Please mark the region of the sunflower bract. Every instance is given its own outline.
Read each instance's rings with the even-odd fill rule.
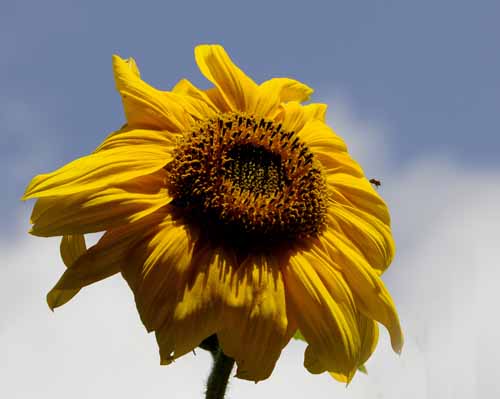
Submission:
[[[380,276],[393,259],[394,247],[387,207],[348,152],[344,142],[325,122],[326,104],[303,104],[313,92],[308,86],[290,78],[275,78],[258,85],[234,64],[220,45],[202,45],[195,48],[196,63],[213,86],[205,91],[182,79],[171,91],[159,91],[142,80],[135,60],[112,57],[116,86],[123,100],[126,124],[106,138],[94,152],[50,173],[36,176],[26,189],[24,199],[38,198],[32,213],[32,234],[42,236],[62,236],[61,254],[67,268],[46,299],[51,309],[69,302],[83,287],[120,272],[133,292],[139,313],[147,331],[155,331],[160,351],[161,364],[167,364],[197,347],[204,339],[216,335],[223,352],[237,361],[237,377],[257,381],[269,378],[283,348],[298,331],[308,344],[303,365],[312,373],[328,372],[340,381],[349,381],[376,348],[379,322],[388,329],[395,352],[402,350],[403,338],[395,306]],[[87,249],[83,235],[95,232],[104,232],[98,243]]]

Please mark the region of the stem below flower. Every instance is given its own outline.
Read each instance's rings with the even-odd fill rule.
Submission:
[[[215,360],[216,357],[219,350],[219,346],[218,339],[216,334],[214,334],[208,337],[200,343],[199,347],[210,352],[214,360]]]
[[[223,399],[225,395],[229,377],[234,365],[235,360],[225,355],[219,347],[216,355],[214,357],[214,361],[212,370],[207,382],[206,399]]]

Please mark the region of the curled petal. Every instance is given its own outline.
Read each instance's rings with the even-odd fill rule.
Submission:
[[[179,102],[170,93],[159,91],[141,80],[136,63],[133,59],[125,60],[114,54],[113,59],[113,68],[117,90],[121,94],[126,118],[129,126],[139,128],[149,128],[157,130],[165,130],[175,132],[179,132],[190,126],[191,121],[188,114]]]
[[[79,257],[85,253],[87,249],[84,236],[81,234],[77,234],[73,235],[69,235],[63,236],[61,242],[60,247],[60,251],[61,257],[66,267],[71,267]]]
[[[395,352],[400,353],[403,345],[403,335],[394,303],[390,295],[383,282],[379,277],[379,273],[370,266],[365,258],[352,243],[348,242],[343,235],[334,230],[329,230],[323,234],[322,241],[328,252],[334,265],[341,271],[352,290],[356,300],[356,305],[364,315],[381,323],[388,329],[391,339],[392,346]]]
[[[218,108],[210,98],[205,91],[201,90],[195,86],[187,79],[181,79],[175,86],[172,90],[173,93],[178,94],[182,94],[196,100],[192,105],[193,107],[198,108],[198,112],[192,112],[192,115],[196,115],[199,117],[203,116],[208,119],[216,114],[219,110]]]
[[[306,115],[307,120],[318,120],[322,122],[325,122],[327,108],[327,104],[317,103],[313,103],[311,104],[305,105],[303,108]]]
[[[198,66],[203,75],[216,86],[220,94],[228,108],[233,111],[246,111],[252,108],[258,96],[258,87],[255,82],[251,79],[239,68],[234,64],[222,46],[218,45],[200,45],[195,48],[195,59]]]
[[[280,104],[291,101],[298,102],[302,102],[307,100],[312,92],[312,89],[301,83],[292,79],[286,78],[274,78],[262,83],[258,88],[258,95],[254,105],[247,111],[256,115],[273,119],[280,113]]]
[[[298,327],[310,347],[306,352],[305,365],[311,373],[317,373],[327,370],[342,374],[351,378],[356,369],[359,357],[360,345],[360,339],[355,318],[356,312],[346,284],[328,269],[320,257],[314,257],[306,251],[303,253],[299,252],[291,256],[289,266],[284,269],[285,283],[287,287],[287,303],[298,323]],[[314,267],[318,262],[322,265]]]
[[[86,251],[86,246],[84,236],[80,234],[68,235],[62,237],[60,248],[61,257],[67,268],[71,267],[79,257],[83,255]],[[46,299],[49,307],[52,310],[57,307],[61,306],[73,298],[81,289],[61,289],[54,287],[47,295]]]
[[[156,332],[157,340],[159,345],[162,364],[167,364],[174,359],[192,350],[206,338],[214,334],[226,324],[228,315],[224,314],[223,309],[224,305],[223,296],[228,289],[222,285],[236,261],[234,256],[229,252],[218,249],[205,247],[196,249],[191,268],[192,268],[189,279],[184,279],[183,287],[180,291],[178,296],[172,304],[174,310],[165,319],[164,323]]]
[[[304,107],[297,102],[292,101],[280,105],[280,113],[276,116],[276,120],[282,123],[284,130],[298,132],[303,128],[307,121],[307,116],[304,112]]]
[[[264,82],[259,86],[261,95],[272,95],[277,93],[280,102],[287,102],[292,101],[303,102],[309,100],[310,97],[314,90],[301,82],[288,78],[273,78]]]
[[[149,331],[160,328],[164,323],[166,318],[171,316],[178,298],[182,293],[185,282],[189,275],[194,272],[190,269],[194,254],[197,232],[184,225],[169,212],[164,218],[132,251],[128,262],[122,269],[122,273],[134,293],[138,310],[144,324]]]
[[[32,179],[26,190],[23,199],[70,195],[76,194],[86,191],[102,189],[115,184],[128,181],[138,177],[153,173],[164,167],[172,157],[169,146],[161,146],[156,142],[152,144],[144,144],[132,146],[122,146],[100,151],[78,159],[67,164],[51,173],[39,175]]]
[[[30,234],[44,237],[70,234],[82,234],[103,231],[121,225],[134,222],[154,212],[169,203],[171,199],[165,186],[165,171],[162,169],[152,175],[144,176],[97,191],[84,192],[70,196],[39,198],[35,204],[31,218],[32,228]]]
[[[221,283],[226,285],[228,292],[222,296],[232,298],[226,301],[224,312],[226,320],[225,328],[217,333],[223,352],[236,360],[238,367],[236,376],[243,379],[258,381],[268,378],[274,368],[283,348],[287,344],[296,328],[295,323],[289,323],[286,312],[284,281],[277,261],[273,256],[257,255],[248,257],[238,269],[233,271],[231,276]]]
[[[146,231],[156,224],[162,216],[161,211],[156,213],[139,221],[139,222],[113,229],[105,233],[97,243],[79,256],[64,273],[47,297],[50,308],[54,308],[63,305],[73,297],[81,288],[116,274],[127,260],[129,250],[134,243],[141,239],[145,231]],[[75,249],[61,248],[61,253],[64,259],[71,260],[68,253]],[[63,239],[63,245],[78,245],[74,243],[65,244]]]
[[[358,325],[361,338],[361,347],[360,358],[358,364],[358,369],[366,374],[366,370],[364,364],[372,354],[374,351],[378,342],[379,331],[378,328],[378,324],[374,321],[364,316],[360,313],[358,313]],[[329,374],[335,379],[340,382],[349,383],[349,379],[345,375],[330,371]]]

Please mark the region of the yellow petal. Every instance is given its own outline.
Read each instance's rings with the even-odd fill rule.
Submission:
[[[358,327],[361,339],[361,350],[358,365],[358,371],[361,371],[366,374],[366,369],[363,364],[367,361],[374,351],[377,345],[379,335],[378,324],[374,321],[366,317],[360,313],[358,313]],[[329,374],[337,381],[348,384],[354,375],[350,376],[339,373],[329,371]]]
[[[86,252],[86,246],[84,236],[79,234],[71,235],[63,236],[61,241],[60,248],[61,257],[64,263],[68,268],[73,266],[76,260]],[[54,287],[47,295],[46,299],[49,307],[52,310],[57,307],[61,306],[73,298],[79,291],[79,289],[61,289]]]
[[[183,279],[183,285],[176,300],[173,313],[166,318],[164,324],[155,332],[160,349],[161,364],[168,364],[173,360],[194,349],[207,337],[217,332],[224,323],[226,316],[223,310],[224,303],[221,296],[226,273],[234,268],[235,257],[228,252],[218,249],[207,248],[199,248],[199,253],[192,262],[192,268],[189,280]]]
[[[318,257],[311,258],[310,250],[303,252],[299,251],[290,257],[290,265],[284,269],[285,282],[287,289],[287,303],[297,321],[299,329],[311,348],[306,351],[305,365],[308,370],[314,373],[328,370],[350,376],[355,372],[359,358],[360,340],[357,324],[354,320],[355,312],[349,292],[342,280],[329,271],[323,260]],[[322,264],[314,268],[313,264]]]
[[[133,251],[137,256],[124,267],[122,272],[134,291],[137,306],[143,321],[148,330],[155,330],[160,349],[161,363],[167,364],[198,346],[202,340],[215,333],[221,332],[220,341],[224,352],[238,361],[238,375],[242,378],[257,380],[265,378],[270,374],[283,347],[293,334],[294,329],[288,329],[283,282],[273,265],[263,260],[250,260],[238,267],[234,254],[225,250],[197,245],[196,235],[186,227],[172,219],[165,223],[140,246]]]
[[[281,102],[278,92],[270,93],[266,92],[262,93],[262,89],[263,88],[259,87],[258,94],[255,98],[255,102],[250,106],[248,107],[247,112],[257,117],[261,117],[271,119],[275,119],[278,114],[279,116]]]
[[[378,323],[360,313],[358,315],[358,328],[360,333],[361,339],[361,351],[359,360],[358,364],[358,368],[362,367],[367,360],[368,360],[375,350],[378,342],[379,334]]]
[[[226,103],[224,99],[221,94],[220,90],[216,87],[214,87],[203,91],[204,92],[210,100],[217,108],[221,113],[225,113],[232,112],[232,110]]]
[[[324,123],[326,118],[327,104],[318,103],[314,103],[303,106],[304,113],[306,114],[307,121],[308,120],[312,120],[316,119]]]
[[[248,110],[249,112],[262,117],[273,119],[275,119],[283,109],[280,110],[280,104],[290,101],[299,102],[307,100],[312,92],[312,89],[301,83],[292,79],[284,78],[275,78],[265,82],[258,87],[258,96],[257,96],[254,104]]]
[[[39,236],[54,236],[68,234],[99,232],[121,225],[134,222],[152,213],[169,203],[171,199],[165,186],[166,172],[162,169],[152,175],[144,176],[97,191],[87,191],[67,197],[67,196],[39,198],[35,204],[31,218],[33,225],[30,233]]]
[[[331,259],[331,264],[339,270],[343,275],[351,288],[356,300],[356,305],[360,310],[364,314],[371,319],[376,320],[384,325],[388,330],[391,337],[391,341],[394,351],[400,354],[403,344],[403,336],[394,302],[379,275],[368,263],[365,257],[346,239],[344,235],[332,229],[324,233],[321,239],[329,254]]]
[[[95,151],[96,152],[123,147],[128,147],[142,145],[158,145],[171,152],[176,145],[181,136],[182,135],[166,131],[159,131],[139,129],[133,129],[127,126],[117,131],[112,133],[99,145]]]
[[[390,217],[387,206],[384,201],[363,174],[358,176],[347,173],[332,173],[328,170],[326,170],[327,183],[332,201],[338,203],[357,209],[367,214],[372,215],[381,221],[385,225],[390,226]]]
[[[224,329],[217,333],[222,350],[227,355],[235,359],[238,366],[236,377],[243,379],[257,381],[268,378],[272,371],[281,353],[283,347],[287,344],[295,330],[295,325],[289,325],[286,312],[285,295],[284,285],[278,262],[272,256],[256,255],[246,259],[238,269],[226,274],[227,278],[222,278],[220,282],[219,294],[223,300],[228,296],[232,298],[224,310]],[[231,293],[223,292],[229,290]]]
[[[363,170],[357,162],[345,151],[332,150],[333,148],[328,149],[328,147],[319,148],[317,147],[314,152],[315,159],[319,160],[322,165],[327,176],[328,177],[335,174],[349,174],[360,178],[364,178],[364,174]],[[336,148],[340,149],[340,142]]]
[[[283,282],[279,273],[270,259],[250,259],[238,266],[234,254],[221,248],[205,249],[203,260],[197,259],[191,267],[198,269],[191,272],[191,277],[180,291],[181,293],[172,316],[166,319],[164,325],[156,332],[163,364],[167,364],[176,358],[192,350],[205,338],[216,333],[224,353],[234,358],[238,365],[237,377],[254,381],[258,381],[268,377],[272,371],[281,351],[295,331],[295,324],[290,325],[287,318]]]
[[[197,117],[199,119],[208,119],[214,116],[219,110],[212,100],[210,98],[205,91],[201,90],[195,86],[187,79],[181,79],[171,91],[176,94],[181,94],[191,99],[191,104],[189,104],[190,114]]]
[[[171,317],[178,295],[182,294],[185,281],[189,274],[194,272],[190,269],[192,265],[193,252],[196,244],[197,232],[188,227],[169,213],[132,252],[129,260],[122,270],[123,275],[134,292],[137,307],[143,323],[149,331],[160,328],[167,317]]]
[[[318,119],[312,119],[306,123],[302,129],[298,133],[298,135],[302,141],[306,144],[313,153],[325,153],[330,154],[335,152],[340,153],[347,151],[347,148],[344,141],[326,124]]]
[[[306,116],[304,112],[304,107],[294,100],[290,102],[281,104],[280,107],[280,112],[276,115],[276,120],[282,124],[284,130],[289,132],[293,131],[298,132],[303,128],[307,121]]]
[[[113,68],[117,90],[121,94],[127,122],[130,127],[144,128],[148,128],[178,132],[182,131],[189,127],[191,123],[189,116],[176,99],[178,98],[170,93],[157,90],[140,79],[137,67],[133,59],[125,60],[114,54],[113,59]]]
[[[163,147],[156,143],[131,146],[123,146],[97,152],[71,162],[51,173],[39,175],[32,179],[26,190],[23,199],[69,195],[80,193],[84,191],[101,189],[110,185],[128,181],[140,176],[151,174],[164,167],[172,157],[168,147]]]
[[[298,101],[289,101],[291,102],[281,104],[280,108],[275,117],[276,121],[281,122],[285,131],[301,132],[302,137],[306,140],[309,136],[313,136],[314,140],[318,140],[319,136],[324,140],[326,136],[325,133],[333,132],[324,122],[326,110],[326,105],[322,104],[310,104],[303,107]],[[334,133],[332,138],[328,141],[337,152],[339,148],[344,148],[346,144]],[[322,131],[315,134],[314,129],[319,129]],[[332,149],[329,145],[327,151]]]
[[[308,100],[313,92],[313,89],[302,83],[293,79],[287,78],[273,78],[264,82],[259,86],[261,95],[272,95],[277,94],[280,102],[287,102],[292,101],[303,102]]]
[[[373,353],[377,345],[378,339],[378,326],[376,322],[370,319],[359,312],[357,312],[358,318],[358,328],[361,340],[361,350],[359,354],[358,367],[350,375],[332,371],[328,371],[329,374],[338,381],[348,384],[352,379],[357,371],[358,370],[366,370],[363,365]],[[309,370],[318,374],[327,371],[323,366],[317,353],[313,351],[311,347],[308,347],[305,355],[305,364],[307,364]]]
[[[104,234],[97,243],[76,259],[72,265],[68,267],[57,283],[48,295],[49,306],[52,308],[63,305],[73,297],[72,293],[78,292],[81,288],[111,276],[119,272],[121,267],[128,262],[128,258],[130,250],[136,243],[142,239],[146,233],[160,222],[164,217],[164,212],[157,211],[157,212],[142,219],[138,222],[116,228],[109,231]]]
[[[328,215],[327,222],[330,228],[335,229],[340,233],[342,233],[358,248],[368,261],[371,266],[381,272],[385,271],[393,259],[395,251],[395,246],[390,227],[375,216],[356,207],[331,201],[328,210]]]
[[[333,377],[333,378],[339,382],[348,384],[347,383],[349,382],[348,378],[344,375],[339,373],[331,372],[328,373]]]
[[[117,259],[123,259],[123,253],[115,251],[111,251],[107,248],[103,250],[105,241],[109,246],[110,239],[109,233],[106,233],[96,245],[92,247],[76,261],[74,265],[66,270],[54,288],[68,290],[75,289],[79,289],[117,273],[119,270]],[[102,256],[105,251],[108,258]],[[118,244],[114,243],[116,249]],[[121,251],[125,249],[121,247]],[[110,253],[113,257],[109,257]]]
[[[63,236],[61,242],[60,247],[60,251],[61,257],[64,263],[67,267],[71,267],[78,258],[86,252],[86,245],[84,236],[81,234],[76,234],[74,235],[69,235]]]
[[[357,369],[364,364],[374,351],[378,340],[378,328],[376,323],[358,311],[355,299],[353,295],[350,287],[341,273],[333,267],[329,258],[322,250],[324,246],[321,242],[317,242],[308,255],[313,266],[321,280],[337,304],[343,309],[343,313],[347,315],[346,320],[349,324],[349,328],[359,345],[356,352],[357,353],[356,366],[348,372],[329,368],[322,358],[321,353],[318,348],[311,346],[306,350],[304,365],[313,373],[321,373],[327,370],[337,381],[348,383],[353,377]]]
[[[252,108],[252,104],[254,104],[258,95],[258,87],[255,82],[251,79],[239,68],[234,64],[222,46],[218,45],[200,45],[195,48],[195,60],[202,74],[217,87],[228,108],[233,111],[246,111]]]

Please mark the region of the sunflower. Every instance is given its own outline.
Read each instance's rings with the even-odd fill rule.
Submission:
[[[107,137],[95,151],[50,173],[36,176],[27,187],[24,199],[37,198],[31,218],[32,234],[39,236],[62,236],[61,254],[67,269],[46,298],[51,309],[67,303],[81,288],[120,272],[132,290],[140,317],[147,330],[155,333],[163,365],[193,350],[209,337],[216,337],[222,351],[237,362],[237,377],[258,382],[269,377],[283,348],[295,334],[307,341],[304,364],[311,373],[327,372],[347,382],[371,355],[377,343],[379,322],[388,329],[394,351],[400,352],[403,341],[397,311],[381,277],[393,258],[394,246],[387,207],[355,161],[349,155],[344,141],[325,123],[326,105],[315,103],[302,105],[313,92],[308,86],[288,78],[273,78],[259,85],[238,68],[220,45],[201,45],[195,48],[195,60],[203,75],[215,86],[205,91],[182,79],[171,91],[159,91],[141,80],[135,60],[112,57],[116,86],[122,99],[127,124]],[[84,237],[85,233],[104,232],[99,241],[87,250]]]

